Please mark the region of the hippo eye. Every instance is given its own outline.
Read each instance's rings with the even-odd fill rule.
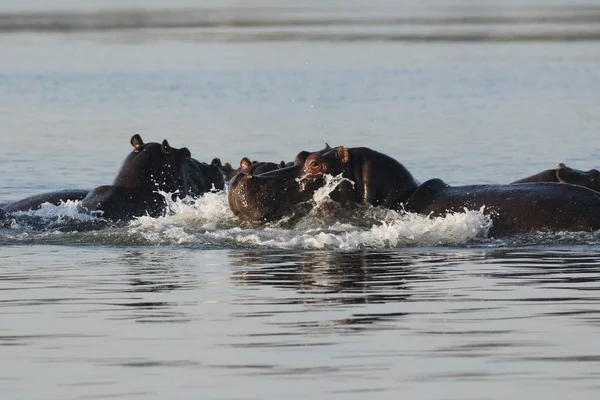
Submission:
[[[597,175],[593,174],[595,175],[591,175],[589,178],[589,181],[592,183],[596,183],[597,179]]]
[[[309,167],[314,168],[318,168],[320,164],[319,163],[318,161],[314,160],[310,162]]]

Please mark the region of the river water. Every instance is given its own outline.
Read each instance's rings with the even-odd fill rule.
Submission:
[[[534,234],[502,239],[485,237],[490,220],[475,209],[437,220],[368,208],[348,222],[316,213],[293,228],[275,224],[263,229],[248,229],[233,217],[223,193],[213,193],[196,202],[173,202],[168,216],[115,225],[78,214],[74,203],[21,214],[15,223],[0,230],[0,396],[9,399],[170,398],[193,399],[338,398],[496,399],[517,398],[537,399],[598,398],[600,374],[600,239],[597,233]],[[303,7],[272,2],[153,1],[124,3],[115,1],[61,2],[5,1],[0,12],[0,205],[47,190],[89,188],[110,183],[130,149],[129,138],[138,132],[147,142],[168,139],[173,147],[187,146],[197,160],[208,161],[215,157],[236,164],[242,156],[263,160],[291,160],[299,150],[318,150],[324,145],[367,146],[397,158],[421,181],[438,176],[451,184],[506,183],[564,163],[579,170],[599,167],[600,97],[599,5],[594,3],[510,1],[501,6],[468,2],[407,2],[401,6],[379,1],[307,2]]]

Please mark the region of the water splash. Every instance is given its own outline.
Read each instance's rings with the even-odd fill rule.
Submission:
[[[226,192],[210,193],[196,200],[172,201],[169,195],[164,194],[169,206],[169,215],[160,218],[140,217],[127,227],[132,235],[138,235],[148,242],[159,245],[177,244],[182,245],[293,249],[337,249],[382,248],[463,244],[477,238],[485,237],[491,225],[490,217],[484,216],[482,210],[451,214],[446,217],[431,218],[427,216],[398,212],[368,205],[344,206],[332,201],[329,196],[342,182],[355,183],[339,175],[335,176],[325,175],[325,183],[313,196],[314,208],[291,228],[287,228],[287,220],[278,221],[260,229],[242,228],[240,223],[229,209]]]
[[[330,199],[330,195],[341,183],[345,182],[349,182],[354,189],[355,185],[355,182],[351,180],[346,178],[344,178],[341,172],[338,176],[333,176],[329,174],[325,174],[323,177],[325,182],[323,186],[314,192],[313,199],[317,205],[329,200]],[[305,179],[303,177],[301,180]]]
[[[330,200],[329,194],[341,183],[348,180],[338,177],[327,177],[325,185],[315,193],[313,210],[291,227],[278,222],[259,229],[245,228],[230,210],[226,192],[207,193],[199,199],[172,200],[171,193],[163,193],[169,209],[162,218],[140,217],[128,223],[113,223],[78,211],[79,201],[69,201],[58,206],[45,204],[38,210],[14,213],[16,219],[0,230],[0,244],[36,243],[63,244],[87,244],[129,246],[181,245],[196,248],[240,248],[315,249],[340,249],[425,247],[438,246],[482,247],[531,246],[554,243],[563,244],[599,244],[598,233],[573,233],[531,234],[502,239],[488,239],[487,234],[494,218],[484,214],[484,209],[453,213],[441,218],[395,211],[367,205],[343,206]]]

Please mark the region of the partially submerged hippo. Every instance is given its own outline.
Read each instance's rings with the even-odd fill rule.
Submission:
[[[566,183],[586,187],[596,191],[600,191],[600,173],[597,169],[592,169],[588,171],[582,171],[568,167],[563,163],[559,163],[557,167],[558,168],[546,170],[534,175],[512,182],[513,184],[537,182],[555,182]]]
[[[235,215],[253,225],[259,225],[286,217],[300,216],[310,208],[309,202],[316,190],[324,185],[324,174],[336,175],[341,174],[353,182],[345,181],[340,183],[330,195],[333,200],[341,202],[366,203],[391,208],[399,208],[418,184],[407,169],[391,157],[366,148],[348,149],[344,147],[332,148],[327,145],[323,150],[304,156],[305,162],[263,174],[252,174],[243,172],[235,176],[230,183],[229,192],[229,204]],[[374,176],[371,171],[388,171],[380,176]],[[404,190],[397,190],[402,186]]]
[[[303,170],[306,158],[312,154],[321,154],[330,150],[330,146],[325,142],[325,148],[313,153],[302,151],[298,153],[293,163],[250,163],[249,158],[243,158],[240,163],[240,171],[229,181],[228,199],[231,210],[237,217],[254,226],[262,225],[268,222],[279,220],[285,217],[300,216],[312,207],[307,202],[312,199],[313,193],[323,183],[319,182],[309,184],[303,183],[301,187],[307,190],[301,190],[299,177],[304,175]]]
[[[186,172],[186,179],[188,180],[189,190],[189,195],[196,197],[200,196],[207,192],[223,190],[225,185],[225,178],[220,158],[215,158],[208,164],[191,158],[187,161]]]
[[[133,217],[147,215],[154,217],[162,215],[166,209],[167,204],[163,195],[158,192],[173,193],[171,197],[185,198],[189,190],[188,174],[191,168],[190,164],[191,154],[186,147],[179,149],[171,147],[166,139],[161,143],[144,143],[139,135],[134,135],[131,140],[134,150],[128,155],[115,179],[111,185],[100,186],[92,190],[81,202],[81,208],[91,212],[99,212],[104,218],[113,219],[129,219]]]
[[[49,203],[57,205],[67,201],[82,200],[89,194],[89,190],[83,189],[64,189],[66,190],[61,190],[34,195],[14,202],[8,203],[5,207],[5,211],[11,213],[11,212],[33,210],[39,209],[42,204]]]
[[[229,201],[235,214],[242,219],[257,225],[297,213],[299,204],[307,204],[315,190],[324,185],[323,174],[340,175],[355,183],[343,182],[329,195],[335,201],[367,204],[428,215],[442,216],[449,212],[462,212],[466,209],[481,210],[492,217],[493,224],[489,232],[490,236],[499,236],[538,231],[588,231],[600,229],[600,194],[585,187],[555,183],[525,183],[518,185],[476,185],[452,187],[437,178],[420,185],[404,166],[386,155],[367,148],[346,148],[341,146],[318,154],[312,154],[306,158],[304,166],[296,166],[250,177],[242,177],[231,185]]]
[[[581,186],[547,182],[537,183],[524,183],[516,185],[472,185],[451,187],[438,178],[423,182],[411,195],[405,205],[405,211],[434,216],[443,216],[452,212],[462,212],[466,209],[473,210],[481,210],[485,214],[491,216],[492,226],[489,232],[490,236],[503,236],[522,233],[544,231],[591,231],[600,229],[600,193]]]
[[[277,169],[270,172],[255,175],[242,171],[234,176],[229,184],[228,199],[231,210],[237,217],[254,226],[262,225],[268,222],[276,221],[286,217],[294,216],[307,206],[306,202],[311,199],[314,192],[306,191],[301,191],[297,178],[302,172],[303,165],[298,165]]]
[[[419,186],[418,182],[404,166],[394,159],[382,153],[363,147],[347,149],[344,145],[340,147],[321,152],[311,154],[306,159],[303,170],[305,175],[301,178],[305,182],[322,182],[325,174],[336,176],[340,174],[351,182],[345,181],[340,183],[330,195],[333,200],[340,201],[348,201],[394,209],[399,209],[408,198],[411,192]]]
[[[185,147],[180,149],[171,147],[166,139],[161,143],[144,143],[140,135],[135,135],[129,140],[134,149],[126,158],[112,184],[97,187],[91,190],[63,190],[32,196],[5,206],[5,212],[25,211],[36,209],[46,202],[57,205],[68,200],[81,200],[80,207],[82,211],[96,213],[105,218],[116,220],[126,220],[139,216],[148,215],[154,217],[162,215],[166,211],[167,203],[163,195],[159,192],[172,193],[172,197],[184,198],[189,194],[200,195],[212,189],[223,189],[224,183],[223,176],[215,159],[210,166],[192,159],[190,151]]]

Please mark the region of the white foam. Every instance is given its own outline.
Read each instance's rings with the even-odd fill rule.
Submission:
[[[323,177],[325,181],[324,185],[320,188],[316,190],[313,196],[313,200],[318,204],[322,202],[330,199],[330,195],[336,188],[339,185],[343,182],[348,182],[354,187],[356,183],[351,180],[343,177],[342,173],[338,174],[340,175],[334,176],[326,173]],[[304,177],[299,179],[301,183]]]
[[[390,248],[460,244],[486,235],[491,225],[490,217],[484,215],[482,210],[456,213],[443,217],[432,218],[421,215],[399,213],[391,210],[368,206],[361,206],[349,211],[338,206],[329,199],[329,194],[345,179],[340,176],[326,179],[326,185],[315,194],[315,209],[292,228],[287,228],[280,223],[257,229],[245,227],[233,214],[229,207],[226,192],[208,193],[197,199],[171,200],[171,194],[163,193],[168,204],[167,216],[156,218],[146,216],[135,219],[126,226],[110,232],[105,239],[109,242],[130,243],[145,243],[153,245],[179,245],[292,249],[337,249]],[[60,205],[44,204],[39,210],[14,213],[51,219],[49,225],[56,223],[52,219],[75,219],[83,221],[97,220],[93,216],[77,212],[78,201],[69,201]],[[89,232],[90,240],[97,242],[99,232]]]
[[[47,203],[42,203],[39,209],[26,211],[19,211],[10,213],[11,215],[18,216],[23,216],[38,217],[44,219],[57,219],[59,220],[64,217],[72,219],[78,219],[83,221],[87,221],[97,219],[91,215],[84,213],[78,212],[78,206],[80,202],[77,200],[69,200],[58,205],[56,205],[46,202]]]
[[[341,183],[348,180],[340,176],[325,176],[325,185],[316,192],[313,198],[315,205],[314,210],[291,229],[284,228],[278,223],[259,229],[243,228],[230,210],[226,192],[208,193],[196,200],[187,199],[172,201],[170,194],[163,193],[170,209],[167,216],[157,218],[143,217],[135,219],[128,227],[130,234],[141,236],[144,240],[154,244],[176,244],[232,246],[289,249],[348,249],[446,245],[463,243],[473,239],[486,236],[491,224],[491,219],[483,214],[483,210],[454,213],[444,217],[431,218],[427,216],[407,213],[399,213],[392,210],[368,206],[361,206],[348,212],[331,201],[328,195]]]
[[[308,218],[291,230],[273,226],[256,229],[240,227],[228,207],[226,194],[212,194],[192,202],[176,202],[170,205],[173,215],[158,218],[142,217],[135,220],[128,227],[131,234],[139,235],[145,240],[155,244],[176,244],[234,246],[264,248],[295,249],[337,249],[388,248],[458,244],[486,235],[491,223],[490,218],[477,211],[469,211],[451,214],[446,217],[430,218],[426,216],[413,214],[401,214],[388,210],[366,207],[353,212],[355,218],[360,219],[358,214],[363,213],[371,220],[378,213],[384,219],[369,226],[361,226],[341,221],[336,221],[329,225],[319,225],[320,220]]]

